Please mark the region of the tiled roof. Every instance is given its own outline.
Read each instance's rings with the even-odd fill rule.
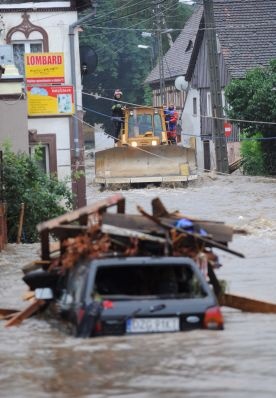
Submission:
[[[236,78],[240,78],[244,76],[247,70],[260,66],[266,66],[272,58],[276,58],[276,0],[213,0],[215,22],[223,56],[229,72],[232,77]],[[203,12],[203,6],[199,6],[187,22],[184,28],[176,40],[173,45],[165,55],[164,60],[164,77],[167,79],[186,74],[193,48],[185,52],[190,39],[194,45],[195,39]],[[157,64],[146,79],[146,82],[153,83],[159,80],[159,65]]]
[[[214,0],[214,9],[215,21],[223,55],[228,69],[232,77],[237,78],[243,77],[246,71],[254,67],[262,66],[266,66],[272,58],[276,58],[276,0]]]
[[[194,44],[196,36],[202,16],[203,11],[202,7],[196,7],[195,11],[186,23],[184,28],[179,35],[172,46],[165,55],[163,59],[164,75],[164,79],[169,79],[174,78],[180,75],[185,75],[188,67]],[[155,67],[150,73],[147,78],[145,82],[152,83],[160,80],[159,71],[159,62]],[[186,51],[191,40],[190,50]]]

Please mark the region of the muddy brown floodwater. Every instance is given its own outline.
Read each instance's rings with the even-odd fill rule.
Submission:
[[[101,338],[81,340],[66,336],[54,326],[45,321],[34,318],[27,320],[19,327],[6,329],[0,321],[0,397],[37,398],[89,397],[100,398],[108,397],[141,398],[165,397],[176,398],[234,398],[276,398],[276,314],[250,314],[223,307],[225,322],[225,331],[195,331],[183,333]],[[231,225],[247,228],[250,234],[246,236],[236,236],[230,247],[244,253],[246,258],[242,259],[217,250],[223,266],[217,273],[218,277],[226,280],[229,292],[276,302],[276,181],[271,179],[247,177],[235,175],[229,177],[212,179],[207,177],[186,189],[141,189],[122,192],[127,197],[127,212],[136,212],[136,204],[142,205],[146,210],[150,210],[150,200],[158,195],[170,210],[178,209],[186,214],[209,219],[222,220]],[[0,255],[0,307],[24,307],[21,297],[26,288],[22,281],[21,266],[38,257],[39,245],[10,245]],[[100,192],[93,188],[88,177],[88,203],[109,196],[114,192]]]

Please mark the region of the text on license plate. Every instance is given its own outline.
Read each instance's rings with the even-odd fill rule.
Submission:
[[[179,326],[179,318],[175,317],[171,318],[139,318],[129,319],[127,322],[127,333],[141,333],[162,332],[166,332],[179,331],[180,327]]]

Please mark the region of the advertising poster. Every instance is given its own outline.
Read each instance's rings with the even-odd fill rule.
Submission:
[[[53,84],[64,83],[64,53],[27,53],[24,55],[25,69],[26,84]]]
[[[61,116],[72,115],[74,112],[74,105],[73,86],[27,86],[27,94],[28,116]]]

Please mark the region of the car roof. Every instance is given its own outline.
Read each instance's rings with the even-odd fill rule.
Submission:
[[[128,257],[113,257],[101,259],[93,259],[90,263],[91,266],[109,266],[128,265],[130,266],[139,264],[140,265],[185,265],[189,266],[193,268],[198,268],[194,261],[191,258],[187,257],[160,256],[151,256],[143,257],[138,256],[134,257],[134,256]]]

